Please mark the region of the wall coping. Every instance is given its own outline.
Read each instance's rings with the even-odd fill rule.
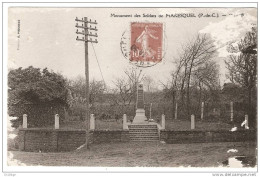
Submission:
[[[213,131],[207,130],[182,130],[184,131],[166,130],[164,129],[159,131],[163,132],[167,132],[182,133],[216,133],[231,132],[229,133],[242,132],[254,132],[257,130],[248,129],[250,130],[242,130],[232,131],[234,132],[227,130],[211,130]],[[65,131],[70,132],[86,132],[86,130],[84,129],[63,129],[45,128],[19,128],[19,131],[37,131],[54,132],[61,132]],[[112,130],[106,129],[97,129],[93,130],[90,130],[90,132],[127,132],[130,130],[116,129]]]
[[[19,128],[19,131],[39,131],[54,132],[60,132],[64,131],[75,132],[82,132],[82,131],[86,132],[86,130],[84,129],[61,129],[47,128]]]
[[[215,133],[219,133],[228,132],[232,133],[239,132],[254,132],[257,130],[248,129],[250,130],[238,130],[234,131],[226,130],[211,130],[213,131],[207,130],[184,130],[180,131],[179,129],[179,131],[171,130],[167,130],[163,129],[165,130],[159,130],[162,132],[171,132],[182,133],[186,132],[187,133],[212,133],[210,132]]]
[[[79,132],[83,131],[86,132],[86,129],[64,129],[60,128],[62,129],[46,128],[19,128],[19,131],[48,131],[46,132],[50,131],[49,132],[53,131],[51,132],[56,131],[58,132],[63,131],[69,131],[73,132],[77,131]],[[93,130],[90,130],[90,132],[127,132],[130,130],[116,129],[112,130],[106,129],[97,129]]]
[[[127,132],[130,130],[127,129],[123,129],[125,130],[121,129],[116,129],[112,130],[106,129],[97,129],[93,130],[90,130],[90,132]]]

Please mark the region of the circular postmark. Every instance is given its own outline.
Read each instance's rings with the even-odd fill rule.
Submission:
[[[130,30],[125,30],[121,36],[120,47],[122,55],[132,64],[138,67],[150,67],[155,65],[159,63],[164,59],[166,47],[167,47],[166,43],[167,43],[166,39],[165,31],[162,23],[140,22],[132,22],[130,26]]]

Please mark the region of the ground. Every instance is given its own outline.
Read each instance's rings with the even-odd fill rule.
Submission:
[[[247,163],[251,166],[255,166],[256,146],[256,142],[242,142],[210,143],[188,144],[167,144],[159,142],[128,142],[126,143],[110,143],[94,144],[90,146],[90,150],[88,150],[84,147],[81,149],[70,152],[52,153],[39,153],[31,152],[9,151],[9,155],[13,155],[13,159],[21,163],[34,166],[36,165],[45,166],[81,166],[124,167],[202,167],[217,167],[227,163],[228,157],[241,156],[245,156],[249,159]],[[235,149],[239,152],[226,152],[231,149]]]
[[[202,121],[198,120],[200,121],[196,121],[196,126],[195,130],[204,130],[208,131],[221,130],[231,130],[231,129],[234,125],[226,123],[210,122],[206,121]],[[167,119],[166,122],[166,128],[167,130],[184,131],[191,130],[191,125],[190,121],[186,120],[181,120]],[[110,130],[121,129],[123,128],[122,119],[115,121],[114,119],[103,121],[97,119],[95,123],[95,128],[101,130],[108,129]],[[79,129],[85,129],[86,126],[84,122],[78,121],[67,121],[69,122],[65,122],[60,125],[60,128]],[[237,126],[241,128],[240,125],[235,125]],[[52,127],[54,126],[49,126]]]

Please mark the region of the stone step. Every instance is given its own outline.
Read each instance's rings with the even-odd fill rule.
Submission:
[[[158,136],[157,138],[155,137],[151,138],[137,137],[133,137],[135,138],[130,138],[130,140],[159,140]]]
[[[131,132],[130,130],[129,134],[158,134],[157,130],[156,132]]]
[[[127,125],[131,128],[157,128],[157,125]]]
[[[134,134],[143,135],[158,135],[158,132],[129,132],[130,135],[136,135]]]
[[[157,125],[151,124],[130,124],[132,125],[128,125],[130,138],[131,141],[158,141],[159,139],[159,137]]]
[[[157,127],[157,125],[151,124],[132,124],[128,126],[133,127],[141,127],[139,126],[144,127]]]
[[[145,132],[131,132],[128,134],[133,135],[158,135],[158,132],[147,132],[149,133]]]
[[[157,135],[155,134],[151,135],[143,134],[134,134],[129,136],[131,137],[129,138],[134,137],[158,137],[158,133]]]
[[[157,141],[160,139],[158,138],[153,138],[155,139],[149,138],[150,139],[140,138],[133,138],[129,140],[134,141]]]
[[[148,139],[152,140],[156,140],[160,138],[158,137],[134,137],[130,138],[130,140],[136,139],[140,140],[138,139],[150,140]]]
[[[149,138],[153,139],[157,139],[160,137],[156,136],[142,136],[136,135],[138,136],[130,136],[130,139],[136,138],[140,138],[149,139]]]
[[[150,142],[159,141],[157,140],[132,140],[130,141],[137,142]]]
[[[158,130],[156,129],[129,129],[129,132],[158,132]]]
[[[157,126],[128,126],[129,129],[157,129]]]

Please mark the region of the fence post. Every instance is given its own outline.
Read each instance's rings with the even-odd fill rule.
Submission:
[[[127,122],[127,118],[126,114],[123,114],[123,130],[128,129]]]
[[[195,117],[192,113],[191,118],[191,129],[195,129]]]
[[[230,102],[231,115],[231,122],[233,122],[233,102]]]
[[[204,102],[202,102],[201,109],[201,120],[203,120],[204,114]]]
[[[177,119],[177,117],[178,113],[177,115],[178,109],[178,103],[176,101],[175,114],[175,119]]]
[[[57,114],[55,114],[55,129],[59,129],[59,115]]]
[[[245,115],[245,129],[249,129],[248,115]]]
[[[27,128],[27,114],[23,114],[23,127],[21,128]]]
[[[162,129],[165,129],[165,116],[166,115],[162,114],[162,119],[161,123]]]
[[[94,114],[91,114],[90,117],[90,130],[94,130],[95,128],[95,119]]]

